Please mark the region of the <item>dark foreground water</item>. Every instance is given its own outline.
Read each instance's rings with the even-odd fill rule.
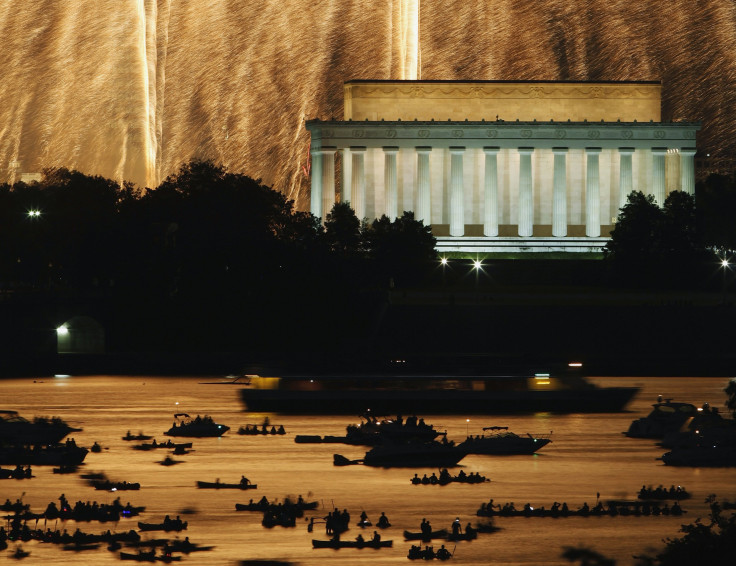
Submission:
[[[476,522],[475,512],[483,501],[514,502],[519,509],[527,502],[548,507],[555,501],[566,501],[571,508],[595,503],[597,491],[602,498],[634,498],[642,484],[683,485],[694,497],[683,503],[685,517],[497,518],[501,531],[457,544],[453,564],[496,564],[503,565],[568,564],[560,558],[564,546],[587,546],[618,560],[618,564],[631,564],[633,555],[661,548],[663,538],[677,536],[680,525],[706,515],[705,497],[710,493],[736,500],[736,475],[733,469],[670,468],[655,459],[664,452],[651,441],[628,439],[621,434],[633,418],[646,414],[658,394],[698,404],[706,401],[723,409],[727,378],[595,378],[600,385],[639,385],[643,389],[624,413],[599,415],[455,416],[424,416],[427,421],[447,431],[449,438],[459,441],[489,425],[509,426],[515,433],[552,433],[553,442],[535,456],[467,456],[461,463],[465,472],[479,472],[493,481],[480,485],[414,486],[409,481],[415,471],[430,473],[435,470],[377,469],[359,466],[333,467],[332,458],[334,451],[356,459],[364,453],[359,446],[294,444],[295,434],[343,434],[346,425],[359,420],[338,416],[270,416],[273,423],[285,425],[286,436],[241,436],[234,433],[240,425],[261,422],[265,415],[244,412],[236,386],[201,384],[215,379],[99,376],[0,380],[0,409],[18,410],[23,416],[58,415],[84,431],[73,435],[79,445],[90,446],[97,440],[105,449],[99,454],[90,453],[80,471],[101,471],[114,481],[141,482],[141,491],[120,492],[123,502],[148,506],[140,520],[159,523],[165,514],[175,515],[188,508],[189,529],[178,535],[198,544],[216,545],[214,551],[184,556],[182,563],[224,565],[250,559],[274,559],[306,565],[331,564],[410,564],[406,556],[411,543],[403,541],[403,529],[417,530],[424,516],[437,528],[450,527],[453,518]],[[270,499],[301,495],[324,506],[314,515],[322,517],[334,506],[348,509],[355,520],[364,509],[374,522],[384,510],[394,526],[382,532],[383,540],[393,539],[393,549],[371,549],[313,550],[311,538],[325,538],[323,524],[308,534],[305,517],[293,528],[262,528],[260,513],[235,512],[235,503],[266,496]],[[150,434],[162,441],[175,413],[208,414],[233,429],[221,439],[193,439],[195,452],[175,458],[184,462],[171,468],[159,465],[166,451],[136,452],[121,438],[128,430]],[[111,502],[117,495],[95,490],[77,475],[54,475],[50,467],[34,467],[35,478],[28,480],[0,480],[0,500],[22,498],[38,513],[64,493],[69,500]],[[23,546],[32,553],[25,564],[111,564],[119,562],[119,554],[101,549],[76,553],[62,550],[60,546],[30,542]],[[117,524],[54,522],[43,526],[96,533],[109,529],[122,531],[137,527],[137,519],[123,519]],[[196,480],[236,482],[243,473],[259,486],[255,491],[197,490]],[[354,525],[342,538],[353,539],[360,530]],[[1,551],[0,563],[11,562],[8,551]],[[163,533],[149,533],[144,537],[160,537]]]

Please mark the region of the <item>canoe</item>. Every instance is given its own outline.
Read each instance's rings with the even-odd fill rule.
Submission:
[[[412,532],[405,530],[404,535],[405,540],[421,540],[428,541],[434,538],[447,538],[448,534],[447,529],[441,529],[439,530],[434,530],[430,533],[425,534],[421,532]]]
[[[211,482],[197,481],[197,487],[201,489],[239,489],[243,490],[252,489],[257,489],[257,484],[226,483],[221,482],[217,481],[215,482]]]
[[[376,541],[368,540],[361,542],[353,540],[321,540],[313,539],[312,542],[313,548],[331,548],[335,549],[344,548],[373,548],[375,549],[392,547],[393,541],[391,540],[386,540]]]
[[[145,531],[179,531],[187,529],[188,522],[184,521],[184,522],[174,520],[167,522],[154,524],[152,523],[138,522],[138,526],[140,530]]]

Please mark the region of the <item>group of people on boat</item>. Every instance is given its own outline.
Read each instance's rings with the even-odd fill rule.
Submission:
[[[374,530],[373,536],[370,538],[368,542],[375,543],[377,543],[381,541],[381,536],[378,532]],[[355,539],[356,541],[357,542],[361,544],[366,542],[366,541],[362,534],[358,534]],[[339,537],[339,533],[337,536]]]
[[[0,467],[0,479],[27,479],[33,477],[32,470],[30,465],[26,466],[19,464],[13,469],[4,469]]]
[[[474,472],[467,474],[461,469],[457,476],[452,476],[449,472],[447,468],[442,468],[438,477],[434,471],[429,477],[426,473],[420,478],[416,472],[414,476],[411,480],[412,485],[445,485],[452,482],[467,483],[482,483],[488,481],[486,477]]]
[[[678,486],[671,485],[669,489],[665,488],[661,484],[656,488],[643,485],[638,494],[638,499],[684,499],[690,496],[686,489],[678,485]]]
[[[493,498],[487,503],[483,503],[477,512],[477,516],[514,516],[537,517],[598,516],[606,515],[610,516],[623,515],[647,516],[652,515],[682,515],[684,511],[676,500],[671,507],[666,503],[661,506],[647,501],[609,501],[605,506],[600,499],[594,507],[590,507],[586,502],[580,507],[574,510],[570,509],[566,502],[560,503],[555,501],[549,510],[544,507],[533,507],[530,503],[526,503],[522,510],[517,509],[512,501],[501,505],[494,504]]]
[[[440,560],[447,560],[452,557],[452,553],[446,549],[443,543],[440,548],[435,552],[432,546],[427,545],[422,549],[421,545],[412,545],[407,556],[409,559],[414,560],[418,559],[427,560],[437,559]]]
[[[129,502],[123,506],[118,496],[111,504],[98,504],[96,500],[92,502],[79,500],[73,505],[68,501],[64,494],[60,494],[58,507],[53,501],[49,503],[43,515],[47,519],[59,519],[66,520],[70,519],[87,521],[92,520],[108,521],[109,520],[119,520],[120,516],[133,516],[138,514],[144,510],[144,507],[134,507]]]
[[[274,425],[272,425],[269,431],[268,425],[264,423],[260,426],[255,424],[247,424],[238,430],[238,434],[245,435],[285,435],[285,429],[282,424],[278,428]]]

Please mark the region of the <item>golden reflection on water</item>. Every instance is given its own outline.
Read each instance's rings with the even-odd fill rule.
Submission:
[[[705,515],[704,497],[711,492],[730,499],[736,498],[736,480],[731,469],[669,468],[654,459],[664,452],[650,441],[627,439],[621,434],[633,418],[646,414],[658,394],[699,403],[723,406],[726,379],[600,378],[598,383],[644,386],[627,413],[608,415],[536,415],[493,417],[478,415],[437,416],[423,415],[426,421],[447,432],[450,439],[461,441],[467,433],[480,434],[482,426],[503,425],[518,433],[552,434],[553,442],[535,456],[492,457],[472,455],[461,462],[466,472],[477,471],[493,480],[481,485],[414,486],[409,482],[413,474],[435,471],[332,466],[332,456],[336,451],[354,459],[363,455],[360,447],[329,444],[315,445],[293,443],[295,434],[338,435],[358,417],[269,415],[273,423],[285,425],[286,436],[242,436],[235,433],[240,425],[261,422],[265,415],[242,412],[237,386],[202,385],[203,378],[93,377],[0,380],[3,409],[18,410],[23,416],[56,415],[85,430],[73,435],[79,445],[90,446],[97,440],[105,449],[99,454],[88,454],[83,471],[104,471],[111,480],[142,483],[141,491],[120,492],[123,502],[148,506],[140,521],[154,522],[189,509],[189,527],[180,537],[189,536],[193,542],[217,546],[212,552],[191,554],[183,560],[190,564],[235,564],[244,559],[280,559],[306,565],[333,564],[406,564],[410,543],[403,541],[403,529],[416,530],[424,516],[437,528],[448,528],[457,515],[463,523],[476,522],[475,511],[492,497],[497,504],[513,500],[518,508],[527,502],[548,507],[555,501],[567,501],[571,507],[594,503],[598,491],[602,499],[634,497],[641,484],[683,485],[695,495],[682,505],[689,513],[682,517],[640,517],[544,519],[505,518],[495,521],[504,530],[457,546],[453,564],[566,564],[559,558],[563,546],[587,545],[628,565],[632,555],[660,545],[661,538],[676,535],[680,524]],[[355,520],[363,509],[374,522],[384,510],[394,525],[381,535],[394,541],[394,548],[377,550],[312,550],[311,538],[325,538],[323,524],[308,534],[305,517],[293,528],[263,528],[260,514],[235,511],[234,504],[266,496],[270,499],[300,495],[320,502],[319,517],[334,507],[347,508]],[[193,439],[193,453],[174,457],[184,463],[167,468],[157,464],[167,452],[134,450],[121,438],[126,432],[151,434],[162,442],[176,412],[209,415],[233,429],[223,439]],[[94,490],[77,475],[54,475],[48,467],[35,467],[32,480],[0,482],[0,499],[22,497],[38,513],[63,492],[69,500],[111,502],[116,495]],[[80,553],[64,552],[59,546],[29,542],[23,546],[32,552],[26,564],[111,564],[119,562],[117,554],[102,549]],[[196,480],[234,482],[243,474],[259,485],[257,491],[197,490]],[[38,526],[90,532],[136,528],[136,519],[125,519],[114,525],[70,522]],[[359,530],[354,525],[343,538],[354,538]]]

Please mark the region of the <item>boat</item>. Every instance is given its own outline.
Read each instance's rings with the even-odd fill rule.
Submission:
[[[136,554],[123,552],[120,552],[120,560],[129,560],[143,562],[154,562],[156,559],[156,554],[155,549],[147,552],[145,551],[140,551]]]
[[[247,504],[236,503],[234,508],[238,511],[251,511],[256,512],[275,511],[284,508],[298,510],[303,516],[303,512],[307,510],[313,510],[318,509],[319,501],[312,501],[308,502],[301,499],[294,502],[287,497],[282,503],[270,502],[264,496],[260,501],[256,502],[251,501]]]
[[[353,540],[324,540],[312,539],[312,544],[313,548],[330,548],[334,549],[347,548],[372,548],[376,549],[381,548],[388,548],[393,546],[393,540],[380,540],[376,541],[372,540],[359,541]]]
[[[452,444],[433,441],[420,443],[416,442],[401,444],[388,444],[375,446],[364,455],[363,465],[383,467],[441,467],[446,468],[455,466],[467,454]]]
[[[77,466],[83,462],[89,450],[85,448],[76,446],[73,442],[67,441],[66,443],[53,445],[42,445],[38,444],[33,446],[26,445],[0,446],[0,465],[26,465]]]
[[[188,521],[182,521],[179,519],[166,519],[161,523],[154,523],[138,522],[139,529],[143,531],[177,531],[186,530],[188,525]]]
[[[721,424],[723,420],[716,408],[711,409],[707,403],[700,408],[690,403],[682,402],[675,402],[670,399],[660,400],[652,405],[653,409],[646,417],[635,419],[624,434],[628,437],[637,438],[662,439],[669,434],[688,430],[692,431],[703,428],[707,428]]]
[[[47,418],[43,417],[36,417],[31,421],[21,416],[17,411],[3,409],[0,413],[0,442],[25,445],[45,445],[58,443],[66,436],[72,432],[78,432],[83,429],[70,427],[65,421],[58,417]]]
[[[224,483],[219,481],[219,479],[214,482],[198,481],[196,483],[198,488],[203,489],[238,489],[242,490],[253,489],[257,489],[257,484],[247,483],[242,481],[238,483]]]
[[[468,436],[466,440],[457,446],[469,454],[500,455],[524,455],[533,454],[551,442],[551,438],[528,435],[524,437],[509,431],[507,426],[492,426],[483,428],[485,434],[477,436]]]
[[[140,490],[140,483],[136,482],[129,482],[125,481],[119,482],[115,482],[107,480],[93,480],[89,483],[97,490],[106,491],[117,491],[136,490]]]
[[[466,454],[454,445],[431,441],[433,442],[384,444],[375,446],[365,454],[363,458],[351,460],[340,454],[333,454],[333,465],[338,466],[361,464],[376,467],[440,467],[447,468],[455,466]]]
[[[187,449],[192,447],[193,443],[190,442],[186,443],[174,443],[170,438],[166,442],[158,443],[154,438],[153,441],[149,443],[144,443],[133,446],[133,449],[138,450],[146,451],[153,450],[161,448],[166,449]]]
[[[720,444],[707,442],[698,445],[674,447],[671,451],[664,454],[661,459],[664,464],[670,466],[703,467],[732,467],[736,466],[736,445],[729,443]]]
[[[137,435],[133,435],[130,431],[127,431],[126,435],[122,437],[122,440],[127,441],[138,441],[150,440],[154,437],[150,435],[146,435],[141,432]]]
[[[241,399],[248,411],[300,414],[363,414],[369,409],[375,414],[499,414],[544,412],[567,413],[602,413],[622,411],[639,389],[635,387],[599,387],[571,373],[552,376],[548,372],[509,376],[477,375],[285,375],[281,377],[252,376],[249,385],[240,389]]]
[[[435,429],[433,425],[426,424],[424,420],[413,415],[405,419],[400,414],[395,418],[378,418],[368,412],[362,417],[361,423],[347,426],[346,431],[345,442],[351,444],[372,446],[388,442],[427,442],[435,440],[438,436],[447,434]]]
[[[404,540],[416,540],[429,541],[436,538],[441,539],[447,539],[449,532],[447,529],[442,529],[438,530],[434,530],[427,532],[412,532],[404,529]]]
[[[637,497],[641,500],[683,500],[688,499],[692,496],[686,489],[680,486],[672,486],[668,489],[660,485],[657,488],[644,486],[640,489]]]
[[[220,437],[231,428],[225,425],[217,423],[208,415],[201,417],[198,415],[194,419],[185,413],[178,413],[174,415],[175,421],[171,428],[163,434],[170,436],[195,437]]]
[[[15,550],[10,556],[11,557],[15,559],[22,559],[27,557],[32,553],[29,551],[25,551],[21,546],[17,546]]]

